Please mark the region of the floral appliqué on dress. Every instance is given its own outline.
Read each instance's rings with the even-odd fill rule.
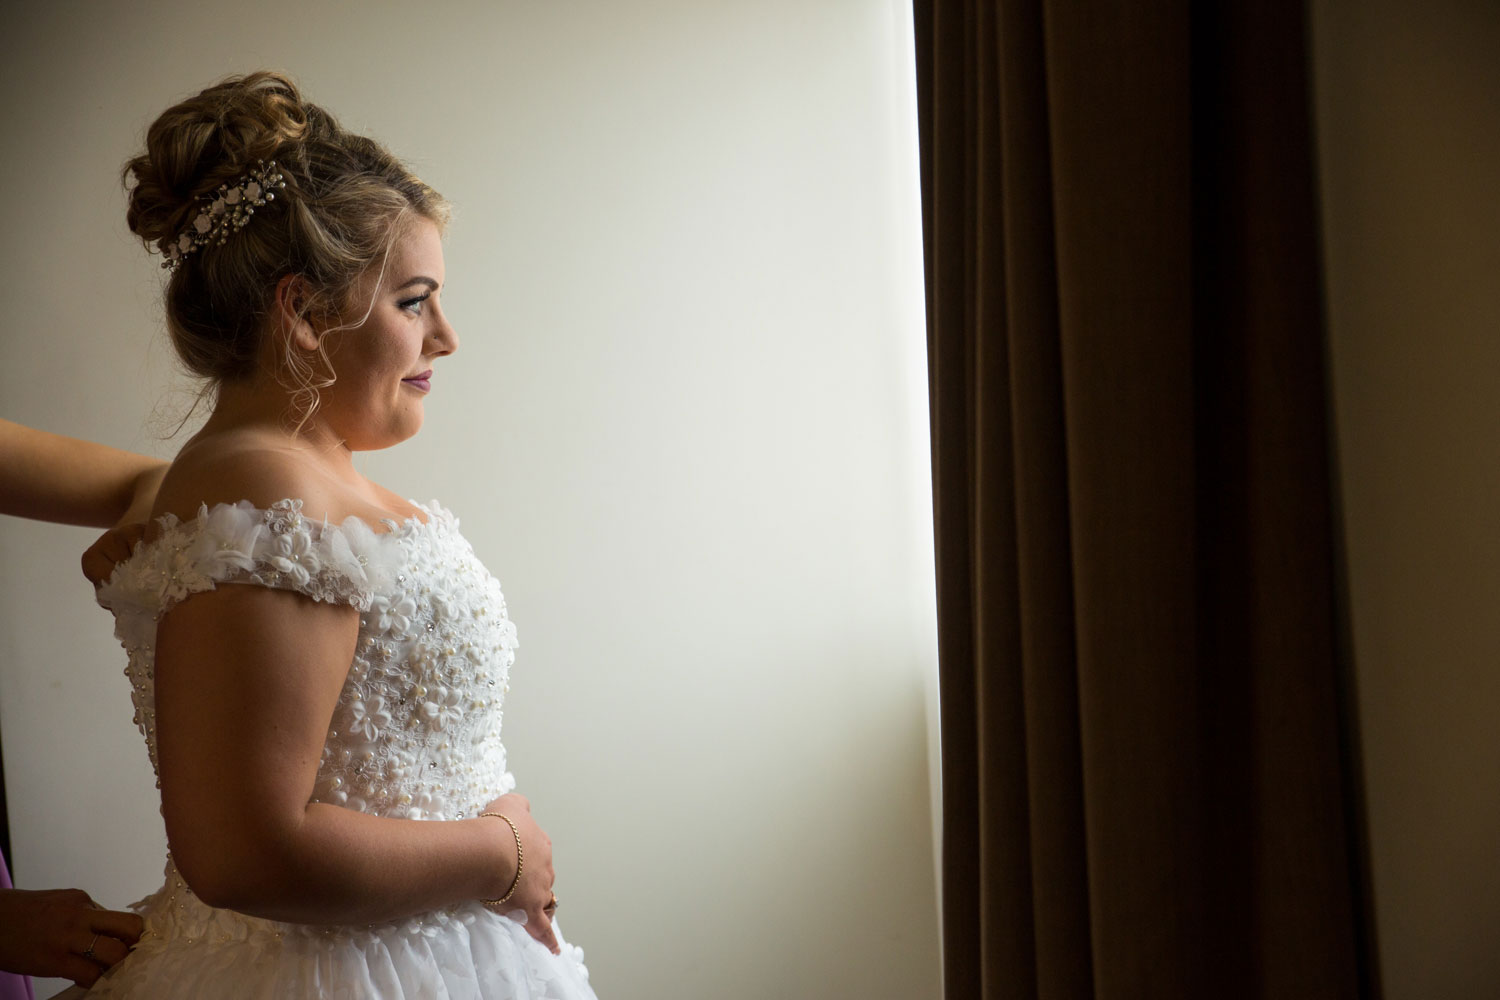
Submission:
[[[158,536],[140,545],[98,592],[98,601],[116,615],[116,633],[126,651],[136,723],[144,736],[154,769],[158,766],[154,711],[154,648],[156,624],[171,608],[194,594],[226,585],[247,584],[295,591],[317,601],[351,605],[361,613],[357,644],[323,749],[312,800],[387,817],[438,821],[476,816],[489,801],[515,788],[501,740],[501,712],[518,641],[501,590],[458,530],[458,519],[437,504],[417,505],[426,517],[383,522],[380,531],[353,517],[337,525],[306,517],[300,500],[287,499],[261,510],[246,502],[203,507],[192,521],[161,517]],[[435,954],[460,945],[465,955],[478,946],[476,935],[498,933],[526,958],[489,971],[449,955],[437,965],[457,963],[454,981],[545,984],[547,992],[511,993],[504,989],[404,995],[591,997],[580,950],[568,944],[560,960],[533,943],[515,923],[473,904],[372,928],[320,928],[280,923],[206,906],[191,893],[168,858],[167,885],[141,905],[148,934],[120,970],[101,980],[102,995],[159,995],[137,985],[111,994],[112,983],[126,986],[152,952],[164,953],[187,942],[256,940],[284,951],[294,939],[325,949],[348,945],[348,982],[363,984],[358,968],[393,935],[420,938]],[[367,995],[358,984],[350,995],[401,996],[387,987]],[[334,968],[323,953],[320,977]],[[148,976],[164,990],[167,978]]]

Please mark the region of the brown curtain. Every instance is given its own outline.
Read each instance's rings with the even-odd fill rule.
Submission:
[[[1317,218],[1310,129],[1305,10],[1289,0],[1233,0],[1191,6],[1182,0],[918,0],[915,4],[938,554],[943,773],[945,975],[948,998],[1318,998],[1374,995],[1355,841],[1360,813],[1342,705]]]

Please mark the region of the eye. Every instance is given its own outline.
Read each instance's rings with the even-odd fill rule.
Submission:
[[[399,307],[415,316],[421,316],[423,304],[430,297],[431,293],[429,292],[416,297],[404,300],[399,303]]]

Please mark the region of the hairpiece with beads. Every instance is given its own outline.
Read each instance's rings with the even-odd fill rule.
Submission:
[[[160,245],[164,258],[161,267],[173,270],[180,266],[187,256],[206,246],[224,244],[230,236],[248,224],[256,209],[275,199],[275,191],[286,187],[286,183],[275,162],[259,161],[233,185],[222,185],[205,203],[188,228],[174,239],[163,240]]]

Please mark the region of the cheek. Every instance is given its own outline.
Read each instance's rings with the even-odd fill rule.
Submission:
[[[353,337],[333,359],[336,371],[336,381],[328,391],[344,398],[346,405],[358,409],[385,409],[395,402],[403,402],[403,393],[407,391],[400,380],[414,371],[421,353],[422,342],[398,324],[382,329],[369,329],[354,332]]]
[[[358,360],[357,371],[353,379],[367,388],[394,389],[399,387],[401,379],[407,374],[412,362],[403,349],[403,345],[393,339],[382,338],[380,342],[370,344]]]

